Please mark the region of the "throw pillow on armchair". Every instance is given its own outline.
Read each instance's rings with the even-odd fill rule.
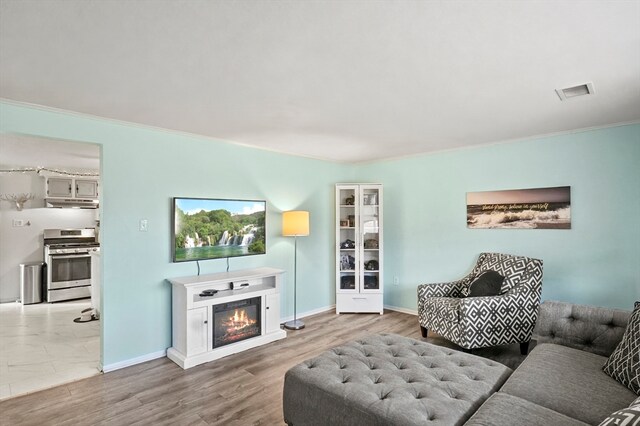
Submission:
[[[498,296],[496,295],[500,294],[501,287],[504,281],[504,276],[493,270],[486,270],[474,279],[469,286],[469,293],[467,297]]]

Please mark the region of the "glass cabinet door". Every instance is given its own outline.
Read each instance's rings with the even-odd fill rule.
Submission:
[[[361,192],[359,209],[361,218],[360,225],[360,235],[362,235],[362,255],[360,261],[360,267],[362,272],[361,287],[361,291],[376,291],[380,290],[380,266],[381,262],[380,251],[381,235],[380,222],[380,196],[379,187],[373,187],[361,186]]]
[[[339,214],[338,233],[339,254],[337,268],[339,272],[339,289],[343,291],[350,291],[357,292],[359,285],[357,266],[359,258],[357,251],[359,241],[357,229],[359,229],[357,196],[357,186],[340,188],[337,195],[338,210]]]

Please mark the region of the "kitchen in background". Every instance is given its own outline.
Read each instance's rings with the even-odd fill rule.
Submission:
[[[98,270],[99,257],[99,192],[100,146],[92,144],[45,139],[27,136],[1,134],[0,139],[0,224],[0,317],[0,400],[96,374],[100,371],[100,324],[98,312],[92,310],[95,304],[99,304],[99,289],[92,289],[92,270]],[[24,304],[18,302],[21,298],[21,264],[47,264],[43,270],[42,303]],[[4,200],[24,194],[31,195],[20,211],[16,203]],[[23,172],[7,172],[7,170],[30,170]],[[78,323],[77,319],[85,319],[87,324]]]
[[[5,195],[33,194],[34,198],[26,202],[22,210],[18,211],[15,204],[7,201],[2,201],[0,205],[0,232],[2,236],[0,243],[0,303],[16,301],[20,299],[20,264],[50,261],[54,258],[45,259],[45,230],[52,230],[48,236],[49,243],[56,243],[55,253],[46,253],[56,257],[61,257],[64,241],[73,234],[55,236],[54,230],[87,228],[92,230],[91,235],[84,239],[94,239],[90,243],[95,243],[93,232],[99,219],[99,211],[97,203],[87,203],[81,205],[71,197],[65,198],[45,197],[47,179],[61,180],[57,177],[41,176],[46,172],[5,173],[0,176],[0,194]],[[47,271],[61,274],[70,273],[65,281],[74,281],[74,274],[81,272],[76,268],[72,268],[79,263],[67,261],[68,268],[64,267],[63,262],[58,262],[59,266],[47,265]],[[68,297],[57,297],[52,301],[59,301],[91,296],[89,292],[68,293]],[[70,178],[64,178],[74,185],[77,180]],[[43,292],[43,297],[48,300],[47,294]],[[15,167],[20,170],[25,167]],[[63,283],[58,288],[64,288]],[[7,170],[4,166],[0,170]]]

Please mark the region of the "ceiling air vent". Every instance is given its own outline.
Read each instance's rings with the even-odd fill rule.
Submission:
[[[593,83],[587,83],[567,88],[560,89],[556,89],[556,92],[561,100],[565,100],[574,97],[586,95],[590,95],[594,93]]]

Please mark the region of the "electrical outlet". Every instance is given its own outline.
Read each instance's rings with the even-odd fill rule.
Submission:
[[[24,227],[25,225],[25,220],[13,219],[12,224],[13,227]]]
[[[147,232],[148,230],[148,220],[146,219],[141,219],[139,223],[139,231],[143,232]]]
[[[395,286],[399,286],[399,277],[395,276],[393,279],[393,283]]]

